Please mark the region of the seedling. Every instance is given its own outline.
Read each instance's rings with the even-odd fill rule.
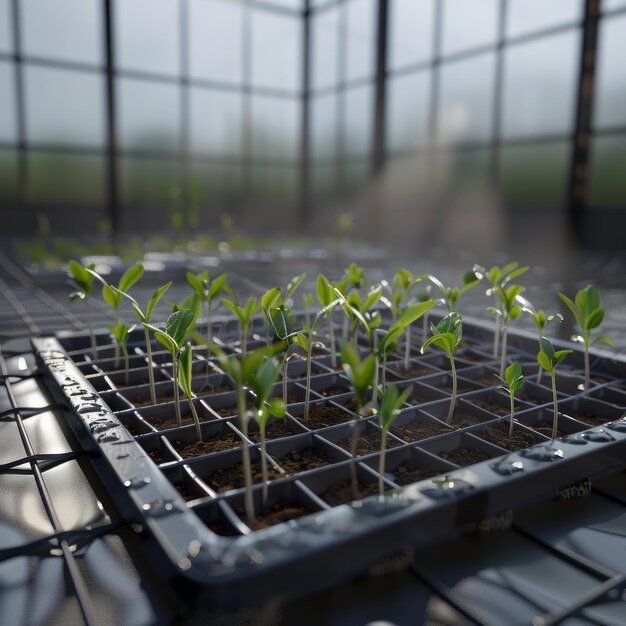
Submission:
[[[432,275],[427,275],[422,278],[428,278],[439,290],[442,296],[441,301],[445,305],[449,312],[456,312],[457,305],[460,298],[465,293],[479,284],[483,277],[485,270],[481,267],[476,265],[463,276],[463,283],[462,287],[446,287],[439,279]]]
[[[101,276],[92,269],[88,271],[102,283],[102,297],[105,303],[114,310],[114,322],[113,327],[118,328],[120,323],[119,316],[119,309],[125,293],[141,278],[144,272],[144,267],[140,264],[135,264],[126,271],[122,276],[117,287],[112,286]],[[115,357],[116,365],[119,358],[119,351],[121,347],[117,334],[112,333],[116,339]]]
[[[506,287],[501,287],[499,285],[487,291],[488,295],[496,294],[499,298],[500,304],[496,307],[488,307],[488,310],[497,317],[500,321],[502,341],[501,349],[500,370],[499,374],[502,379],[504,374],[507,352],[507,343],[508,329],[511,323],[521,315],[522,308],[518,299],[524,288],[518,285],[510,285]]]
[[[224,273],[211,280],[208,270],[196,275],[188,271],[186,277],[187,281],[202,304],[204,305],[207,318],[207,341],[212,342],[212,302],[220,293],[224,291],[232,295],[232,292],[227,284],[228,278],[228,274]]]
[[[402,406],[412,391],[412,384],[399,393],[396,385],[390,385],[383,393],[379,409],[379,417],[381,429],[381,452],[379,462],[379,495],[382,496],[384,492],[384,483],[383,476],[385,472],[385,462],[388,432],[393,422],[399,414]]]
[[[584,390],[588,392],[590,384],[590,375],[589,350],[596,342],[600,341],[614,348],[613,340],[606,336],[597,336],[591,339],[591,331],[599,327],[604,318],[604,311],[600,306],[600,297],[598,291],[589,284],[587,287],[577,292],[574,302],[562,293],[558,294],[561,300],[565,303],[572,313],[582,333],[582,335],[575,338],[575,340],[582,342],[584,347]]]
[[[342,340],[340,348],[343,369],[354,390],[357,408],[356,418],[351,421],[352,431],[350,442],[351,463],[350,468],[352,493],[354,499],[358,499],[358,486],[356,470],[356,449],[358,438],[358,419],[365,414],[367,393],[373,386],[376,367],[376,358],[371,352],[361,360],[355,348],[349,342]]]
[[[93,291],[93,285],[94,277],[89,271],[95,269],[95,264],[84,266],[71,259],[68,263],[69,276],[78,288],[78,290],[70,294],[68,298],[70,302],[77,300],[81,300],[84,302],[87,315],[91,347],[94,359],[97,354],[97,350],[96,341],[93,329],[93,323],[88,300]]]
[[[411,324],[429,311],[436,303],[433,299],[428,301],[411,305],[404,312],[390,327],[378,344],[375,352],[377,359],[377,364],[382,362],[382,389],[384,394],[386,384],[386,365],[388,356],[394,352],[397,346],[399,337]],[[374,393],[377,394],[378,380],[378,367],[377,365],[376,377],[374,388]]]
[[[136,325],[134,324],[128,326],[122,322],[120,322],[114,326],[113,325],[107,326],[116,340],[117,344],[121,349],[124,356],[125,378],[125,385],[128,386],[129,382],[129,356],[127,346],[128,334],[133,331]]]
[[[194,395],[192,388],[192,377],[193,351],[189,341],[180,352],[179,360],[180,364],[179,371],[179,383],[187,398],[189,406],[191,410],[195,426],[198,439],[201,443],[203,441],[200,420],[193,402]]]
[[[364,288],[368,285],[368,280],[364,272],[364,270],[355,263],[351,263],[345,270],[341,280],[332,282],[332,286],[340,291],[346,299],[350,293],[356,290]],[[348,338],[349,319],[344,317],[344,322],[342,335],[344,339]]]
[[[374,329],[378,327],[382,321],[382,317],[380,312],[376,310],[372,310],[374,306],[380,299],[382,295],[382,286],[378,285],[371,288],[363,300],[357,291],[351,291],[345,298],[335,290],[335,293],[343,303],[343,310],[346,315],[352,322],[352,341],[354,346],[356,346],[358,336],[357,331],[359,323],[363,325],[366,332],[372,349],[375,350],[375,338]]]
[[[521,366],[516,360],[506,368],[503,383],[503,388],[510,394],[510,417],[509,438],[512,437],[514,428],[514,400],[515,392],[521,389],[525,382]]]
[[[143,326],[146,346],[149,380],[152,404],[156,404],[156,393],[154,377],[151,342],[149,332],[152,315],[155,308],[161,298],[172,284],[172,280],[154,291],[147,304],[144,313],[134,298],[123,292],[119,292],[131,302],[132,309],[138,319]]]
[[[309,292],[302,294],[302,302],[304,311],[305,319],[305,325],[310,327],[311,319],[310,312],[314,305],[314,297],[312,293]]]
[[[392,318],[394,322],[410,302],[409,298],[411,289],[418,283],[426,278],[426,276],[414,277],[412,273],[405,269],[400,269],[394,277],[392,285]],[[411,324],[407,324],[405,328],[405,343],[404,366],[405,371],[409,369],[411,340]],[[429,300],[427,297],[424,301]]]
[[[277,304],[280,300],[281,292],[280,288],[275,287],[266,291],[260,298],[260,304],[264,319],[266,346],[270,347],[270,339],[271,311]]]
[[[316,287],[316,293],[319,304],[325,310],[332,302],[336,300],[336,295],[327,279],[321,274],[317,276]],[[334,328],[332,317],[332,313],[334,309],[331,308],[326,314],[328,320],[329,334],[329,340],[331,355],[331,364],[333,368],[337,368],[337,361]]]
[[[557,367],[573,350],[565,350],[555,351],[553,346],[549,339],[545,337],[541,337],[540,342],[540,351],[537,356],[537,361],[542,368],[551,375],[551,380],[553,396],[553,404],[554,412],[552,432],[552,439],[556,439],[557,435],[558,413],[558,406],[555,375]]]
[[[173,377],[176,416],[179,426],[182,426],[182,421],[179,392],[179,378],[178,369],[181,352],[185,346],[187,336],[194,322],[194,313],[188,309],[182,309],[171,314],[166,321],[165,331],[144,322],[144,326],[153,332],[157,341],[163,345],[170,353],[172,357]]]
[[[280,306],[270,311],[270,320],[274,329],[275,336],[285,344],[285,354],[283,360],[283,372],[282,376],[283,388],[283,401],[286,406],[287,398],[288,363],[292,355],[289,355],[289,350],[293,343],[293,335],[296,325],[296,316],[293,310],[288,308],[282,302]],[[310,367],[307,371],[309,377],[308,382],[310,382]]]
[[[495,287],[506,288],[507,284],[516,278],[528,271],[529,266],[520,267],[518,262],[511,262],[502,267],[494,266],[486,273],[487,280],[491,284],[491,288],[487,289],[486,295],[494,295],[497,306],[498,300],[498,293]],[[494,340],[493,357],[497,358],[499,351],[499,344],[502,319],[498,316],[496,319],[496,327],[494,333]]]
[[[255,350],[245,355],[241,354],[227,354],[216,346],[212,344],[211,348],[217,355],[220,365],[224,371],[231,379],[236,386],[238,412],[240,420],[240,430],[242,434],[242,462],[244,474],[244,483],[245,487],[244,500],[245,511],[247,523],[251,524],[255,519],[254,504],[252,493],[252,480],[250,454],[248,436],[248,422],[249,418],[246,403],[246,396],[245,385],[250,384],[254,373],[258,370],[266,355],[266,350]]]
[[[263,486],[262,491],[262,500],[264,508],[267,502],[268,484],[267,457],[266,452],[266,439],[265,435],[267,423],[270,417],[284,418],[286,411],[285,403],[279,398],[269,398],[273,387],[278,377],[281,367],[279,363],[273,358],[267,358],[250,376],[248,383],[250,389],[255,395],[254,403],[255,407],[254,417],[259,427],[261,439],[261,458]]]
[[[249,326],[252,316],[260,310],[260,307],[256,298],[252,297],[249,297],[243,307],[232,301],[222,298],[221,302],[237,316],[241,325],[241,348],[242,356],[245,357],[247,349],[247,339]]]
[[[518,295],[517,300],[522,306],[522,311],[529,314],[536,326],[538,331],[539,341],[543,335],[544,328],[551,322],[556,320],[562,323],[563,317],[560,313],[547,314],[541,310],[535,310],[532,304],[526,299]],[[540,366],[538,370],[537,379],[536,378],[537,385],[541,383],[543,368]]]
[[[424,344],[421,349],[422,355],[432,344],[445,352],[449,356],[451,368],[452,382],[452,396],[446,423],[450,424],[452,419],[456,402],[457,388],[457,381],[456,370],[454,360],[454,352],[458,347],[462,339],[462,317],[456,312],[450,312],[435,325],[430,326],[433,334]]]

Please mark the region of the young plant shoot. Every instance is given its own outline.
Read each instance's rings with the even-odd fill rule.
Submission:
[[[270,348],[271,342],[270,337],[271,315],[271,311],[281,299],[281,288],[274,287],[266,291],[260,298],[260,307],[263,315],[265,330],[265,335],[266,347]]]
[[[125,384],[127,387],[129,383],[129,357],[127,345],[128,335],[133,331],[136,326],[135,324],[127,325],[120,321],[116,326],[110,325],[108,327],[116,341],[124,356]]]
[[[318,301],[321,307],[326,310],[332,302],[336,300],[336,295],[332,287],[329,282],[321,273],[317,278],[316,285],[316,293]],[[331,355],[331,366],[336,369],[337,365],[336,345],[334,330],[334,326],[332,318],[332,313],[334,309],[331,308],[326,315],[328,322],[329,344]]]
[[[381,429],[381,451],[379,461],[379,495],[382,496],[384,492],[384,482],[383,477],[385,472],[386,462],[385,462],[388,432],[393,422],[399,414],[402,406],[411,393],[413,388],[411,384],[400,393],[396,385],[390,385],[383,392],[379,408],[379,418]]]
[[[332,282],[332,286],[340,291],[344,298],[347,298],[349,294],[365,287],[368,285],[368,280],[362,268],[355,263],[351,263],[344,271],[344,275],[341,280]],[[348,339],[349,319],[347,316],[344,320],[342,335],[343,339]]]
[[[275,337],[284,343],[285,348],[283,360],[282,386],[283,388],[283,403],[287,405],[288,364],[293,355],[289,354],[290,347],[294,344],[294,333],[296,326],[296,316],[293,310],[286,307],[283,302],[278,307],[270,310],[270,318],[274,331]],[[310,366],[307,370],[308,377],[307,380],[310,384]]]
[[[522,306],[522,311],[528,313],[537,328],[538,332],[539,342],[543,335],[544,328],[551,322],[556,320],[562,323],[563,317],[560,313],[548,314],[541,310],[537,311],[529,301],[521,296],[518,296],[518,301]],[[536,382],[540,385],[543,372],[543,368],[540,366],[538,370]]]
[[[419,279],[428,278],[439,290],[441,294],[441,302],[445,305],[449,312],[456,312],[459,298],[471,289],[478,285],[482,279],[484,274],[484,268],[476,265],[463,276],[463,287],[446,287],[439,279],[432,275],[427,275]]]
[[[519,362],[515,361],[506,368],[503,382],[503,386],[510,396],[510,415],[509,438],[512,437],[514,428],[514,401],[515,393],[523,387],[525,380],[522,372],[522,368]]]
[[[255,350],[245,355],[241,354],[227,354],[216,346],[212,344],[211,348],[217,356],[221,367],[231,379],[235,385],[237,396],[237,404],[240,423],[240,430],[242,434],[242,460],[245,490],[244,501],[246,520],[248,524],[252,524],[255,518],[254,503],[252,495],[252,484],[251,463],[248,436],[248,425],[249,417],[246,402],[246,393],[245,386],[250,385],[254,374],[259,368],[266,357],[267,350]]]
[[[144,322],[144,326],[153,332],[158,342],[162,345],[170,352],[172,359],[174,393],[176,415],[179,427],[182,425],[179,388],[180,383],[178,370],[181,352],[185,346],[187,337],[195,321],[195,317],[192,311],[188,309],[182,309],[171,314],[166,321],[165,331]]]
[[[119,329],[120,320],[119,317],[119,309],[125,293],[141,278],[144,272],[144,267],[140,264],[135,264],[126,271],[122,276],[117,287],[112,286],[101,276],[92,269],[90,271],[102,284],[102,297],[105,303],[113,309],[114,313],[114,320],[113,328]],[[117,333],[111,331],[116,340],[115,357],[116,365],[119,358],[119,352],[121,347]]]
[[[73,260],[68,261],[68,275],[79,290],[71,293],[68,298],[70,302],[77,300],[81,300],[84,302],[87,315],[92,355],[95,359],[97,355],[97,349],[95,335],[93,329],[93,323],[88,301],[89,296],[93,293],[93,283],[95,276],[89,271],[95,269],[95,264],[84,266]]]
[[[505,289],[509,282],[530,270],[528,266],[520,267],[518,262],[511,262],[502,267],[494,266],[486,273],[486,277],[491,286],[486,292],[486,295],[493,295],[498,305],[499,295],[497,288]],[[499,351],[499,343],[501,330],[502,318],[499,316],[496,317],[496,327],[494,333],[494,340],[493,357],[497,358]]]
[[[342,340],[340,344],[340,350],[343,368],[347,377],[353,388],[355,395],[357,408],[356,413],[356,418],[351,421],[352,431],[350,441],[350,448],[351,462],[350,469],[352,494],[354,499],[359,498],[356,468],[356,449],[358,438],[358,419],[365,415],[367,394],[373,385],[376,368],[376,360],[374,354],[370,353],[361,360],[356,350],[349,342]]]
[[[212,342],[212,302],[222,291],[232,295],[230,288],[227,283],[228,279],[228,274],[224,273],[211,280],[208,270],[201,273],[196,275],[187,271],[186,278],[188,283],[191,287],[204,306],[207,319],[207,341]]]
[[[555,351],[553,346],[549,339],[545,337],[541,337],[540,342],[540,350],[537,356],[537,360],[539,364],[545,371],[551,375],[551,381],[553,396],[553,406],[554,412],[552,432],[552,439],[556,439],[557,435],[558,415],[558,406],[555,374],[557,367],[573,350],[565,350]]]
[[[452,396],[446,423],[450,424],[452,419],[456,402],[457,388],[457,381],[456,370],[454,360],[454,352],[458,347],[462,339],[462,317],[456,312],[450,312],[435,325],[431,327],[433,335],[424,343],[421,350],[422,354],[432,345],[436,346],[447,354],[450,360],[452,381]]]
[[[500,320],[502,343],[501,347],[500,370],[499,374],[500,378],[504,378],[505,362],[506,364],[508,329],[511,323],[521,315],[522,307],[518,299],[524,288],[518,285],[510,285],[506,287],[497,286],[492,290],[499,296],[499,306],[495,307],[490,307],[487,309]],[[488,292],[490,296],[492,292],[491,288]]]
[[[146,347],[148,372],[152,404],[156,404],[156,391],[154,377],[154,366],[153,362],[150,335],[150,324],[153,312],[160,299],[172,285],[172,280],[164,285],[155,290],[149,300],[143,312],[136,300],[129,295],[123,292],[119,292],[131,302],[132,309],[139,321],[143,325]]]
[[[280,365],[274,358],[268,358],[251,374],[248,383],[250,389],[255,396],[254,402],[255,406],[254,418],[259,427],[261,439],[261,459],[263,487],[262,492],[262,501],[264,509],[267,503],[268,487],[268,476],[266,446],[266,426],[271,415],[277,418],[284,418],[286,411],[285,403],[281,399],[269,397],[276,382],[281,369]]]
[[[234,313],[240,321],[241,329],[241,354],[245,357],[247,349],[247,340],[250,323],[253,315],[259,311],[260,307],[256,298],[252,297],[249,297],[243,307],[232,301],[222,298],[221,302]]]
[[[580,336],[575,337],[575,340],[583,343],[584,349],[584,390],[588,392],[590,384],[590,373],[589,350],[596,342],[600,341],[614,348],[613,340],[605,336],[597,336],[591,339],[591,331],[599,327],[604,319],[604,311],[600,305],[600,297],[598,291],[589,284],[587,287],[577,292],[574,302],[562,293],[558,294],[560,298],[566,305],[572,313],[582,333]]]
[[[193,402],[195,395],[192,389],[192,382],[193,374],[192,370],[193,362],[193,353],[191,344],[188,341],[179,354],[179,383],[185,394],[191,411],[196,429],[198,441],[203,442],[200,420]]]

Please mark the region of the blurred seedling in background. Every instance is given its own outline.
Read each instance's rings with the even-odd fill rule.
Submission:
[[[89,271],[95,269],[95,264],[84,266],[74,260],[68,261],[68,274],[78,290],[71,293],[68,298],[70,302],[77,300],[81,300],[84,302],[87,316],[92,354],[94,359],[97,355],[97,347],[93,327],[91,311],[88,300],[93,291],[93,283],[95,276]]]
[[[556,368],[567,356],[573,352],[572,350],[565,350],[555,351],[553,346],[549,339],[545,337],[541,337],[540,342],[540,350],[536,357],[539,364],[545,371],[551,375],[551,383],[553,395],[553,407],[554,413],[552,431],[552,439],[556,439],[557,435],[558,415],[558,405],[556,383]]]
[[[514,401],[515,393],[521,389],[525,385],[525,380],[522,372],[522,368],[519,362],[515,361],[506,368],[504,379],[500,379],[503,383],[502,387],[506,390],[510,397],[510,415],[509,438],[512,437],[514,428]]]

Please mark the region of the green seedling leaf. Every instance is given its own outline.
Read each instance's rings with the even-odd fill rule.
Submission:
[[[267,314],[271,308],[274,307],[280,297],[281,293],[281,289],[275,287],[266,291],[261,297],[261,307]]]
[[[180,384],[186,396],[190,399],[194,397],[195,395],[192,390],[192,374],[193,354],[191,344],[187,343],[180,354],[178,375]]]
[[[268,400],[268,405],[269,413],[275,417],[280,418],[285,417],[286,413],[286,408],[284,403],[281,399],[277,398],[272,398]]]
[[[126,271],[122,276],[119,282],[118,286],[119,290],[124,292],[129,290],[143,275],[144,271],[143,264],[137,263]]]
[[[291,336],[296,326],[296,316],[293,310],[287,309],[282,305],[279,307],[271,310],[270,315],[271,322],[277,337],[282,340],[286,340],[289,342],[293,339]]]
[[[615,345],[614,341],[610,338],[606,336],[599,336],[595,338],[590,342],[590,345],[593,345],[597,342],[602,342],[614,348],[616,346]]]
[[[585,330],[591,330],[598,327],[602,322],[604,318],[604,313],[603,309],[598,307],[591,312],[585,321]]]
[[[401,407],[412,392],[413,386],[409,385],[399,394],[398,390],[396,385],[389,385],[383,392],[379,409],[379,415],[380,425],[386,432],[400,412]]]
[[[149,300],[146,309],[145,316],[145,320],[149,322],[153,313],[154,309],[163,295],[164,295],[171,286],[173,281],[169,281],[169,282],[155,290]]]
[[[304,273],[300,274],[300,275],[293,277],[286,287],[285,294],[285,300],[289,299],[302,283],[308,274]]]
[[[365,403],[365,398],[367,391],[373,384],[376,368],[376,360],[374,355],[369,353],[362,361],[355,349],[349,342],[341,341],[340,346],[340,351],[343,367],[347,377],[354,389],[359,407],[362,408]]]
[[[522,368],[519,362],[514,362],[506,368],[505,373],[505,381],[508,388],[511,392],[515,392],[522,388],[525,382],[524,378],[522,374]]]
[[[321,306],[324,307],[328,306],[336,297],[332,287],[326,277],[321,274],[317,276],[316,285],[316,292],[317,298]]]
[[[69,275],[79,288],[89,296],[93,290],[93,283],[95,276],[87,270],[95,270],[95,264],[91,264],[85,267],[74,260],[69,260],[68,265]]]
[[[195,317],[193,312],[188,309],[182,309],[171,314],[166,321],[166,332],[176,344],[180,350],[183,346],[188,333],[194,322]]]

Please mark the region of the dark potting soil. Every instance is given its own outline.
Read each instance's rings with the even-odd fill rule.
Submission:
[[[329,487],[320,497],[328,504],[333,507],[350,502],[356,499],[359,499],[378,494],[378,484],[375,482],[367,484],[358,483],[358,496],[354,499],[350,480]]]
[[[463,382],[464,381],[457,380],[457,394],[472,391],[474,390],[474,387],[468,384]],[[450,385],[441,386],[434,384],[428,383],[432,386],[451,395],[452,393],[452,386]]]
[[[307,421],[302,417],[297,418],[301,423],[308,428],[314,430],[350,421],[352,418],[350,414],[335,406],[323,402],[310,405],[309,415]]]
[[[490,362],[494,360],[493,358],[479,353],[473,352],[471,353],[465,353],[459,356],[464,361],[479,364],[486,363]]]
[[[592,412],[586,411],[580,411],[572,412],[568,411],[567,414],[577,420],[591,426],[597,426],[612,421],[613,418],[607,417],[601,417]]]
[[[290,475],[328,465],[333,462],[324,451],[313,448],[305,448],[301,450],[291,452],[285,456],[278,459],[275,459],[285,472]]]
[[[485,410],[493,414],[500,416],[510,415],[510,410],[506,408],[495,403],[490,402],[478,399],[468,399],[468,402]]]
[[[274,439],[291,436],[295,434],[286,420],[278,420],[266,426],[265,433],[266,439]],[[248,431],[248,438],[255,443],[259,443],[261,440],[261,435],[259,431]]]
[[[270,511],[257,514],[253,522],[248,526],[253,530],[259,530],[265,528],[307,515],[314,512],[313,509],[300,505],[287,505],[277,502],[272,506]],[[237,510],[238,515],[245,520],[245,515],[243,511]]]
[[[144,416],[144,419],[147,421],[159,431],[180,427],[176,417],[162,419],[152,416]],[[181,420],[181,426],[185,426],[194,423],[193,417],[189,415],[190,416],[183,416]],[[201,422],[206,421],[201,415],[200,420]]]
[[[418,366],[409,367],[409,370],[405,369],[403,364],[395,364],[388,367],[393,373],[400,377],[409,379],[423,376],[434,373],[432,369]]]
[[[244,486],[244,476],[242,463],[239,463],[227,468],[216,470],[210,477],[207,484],[216,492],[221,493],[240,488]],[[262,482],[262,473],[260,461],[251,465],[252,477],[252,482],[256,484]],[[283,475],[271,465],[268,463],[268,479],[272,479],[281,478]]]
[[[422,422],[416,421],[401,425],[394,426],[390,429],[392,433],[408,443],[436,436],[443,433],[448,432],[453,429],[444,425],[438,423],[433,420]]]
[[[173,441],[173,445],[182,458],[187,458],[194,457],[227,450],[242,446],[242,441],[240,437],[234,433],[226,433],[217,437],[212,437],[201,442],[197,441],[185,444],[178,440]]]
[[[183,483],[176,483],[174,486],[185,501],[190,501],[196,499],[198,496],[193,495],[187,488]]]
[[[166,462],[165,460],[158,449],[157,449],[147,452],[150,457],[154,462],[154,463],[158,465]]]
[[[552,423],[547,421],[543,421],[535,426],[529,426],[534,430],[545,436],[552,438]],[[566,436],[566,433],[561,430],[557,427],[557,438],[560,438]]]
[[[347,387],[334,386],[318,392],[322,395],[326,397],[330,397],[344,394],[349,392],[351,390]]]
[[[238,410],[236,404],[228,407],[211,407],[220,417],[228,417],[238,415]],[[248,401],[246,406],[248,410],[254,410],[254,405],[252,401]]]
[[[495,386],[501,384],[501,381],[496,377],[495,373],[489,375],[480,377],[474,381],[482,385],[490,387]]]
[[[415,468],[406,463],[397,468],[392,481],[401,486],[407,485],[422,480],[430,478],[439,474],[437,471],[425,468]]]
[[[463,447],[452,451],[443,451],[438,453],[438,456],[445,460],[456,464],[462,467],[490,459],[494,456],[479,448],[467,448]]]
[[[452,417],[451,426],[460,429],[469,427],[481,423],[490,419],[489,417],[477,417],[473,415],[462,413],[455,412]],[[445,417],[442,416],[442,421],[445,421]]]
[[[126,422],[122,422],[124,426],[132,436],[138,436],[139,434],[136,427],[135,426],[132,422],[130,423]]]
[[[356,451],[357,456],[363,456],[371,453],[380,452],[381,448],[381,432],[371,432],[370,434],[358,436]],[[348,437],[339,441],[337,444],[349,452],[351,443],[351,438]],[[387,448],[393,448],[403,444],[390,437],[387,437]]]
[[[530,447],[543,440],[537,437],[514,426],[513,435],[509,437],[509,422],[494,426],[484,426],[476,433],[482,438],[509,451],[515,451]]]
[[[152,401],[150,397],[146,398],[136,396],[134,397],[126,398],[137,408],[153,405]],[[157,396],[157,404],[163,404],[172,402],[176,401],[173,395],[167,396]],[[183,402],[182,393],[181,395],[181,403]],[[184,401],[187,402],[186,398]]]

